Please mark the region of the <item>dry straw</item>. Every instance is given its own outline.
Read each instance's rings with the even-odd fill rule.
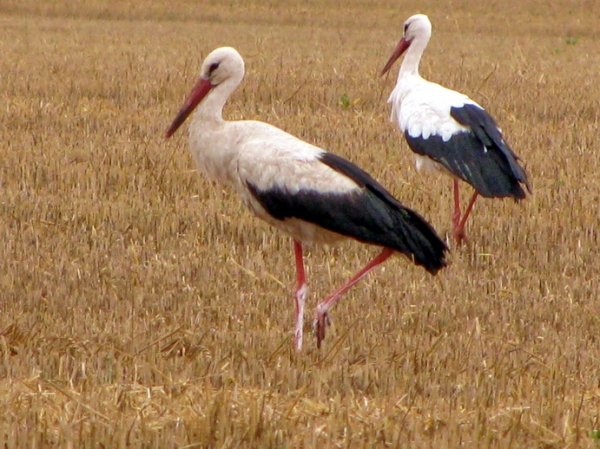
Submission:
[[[599,411],[598,188],[599,37],[595,16],[578,2],[376,2],[272,2],[58,2],[8,1],[0,7],[2,103],[0,187],[0,446],[14,447],[594,447]],[[384,103],[395,79],[376,76],[400,35],[403,20],[415,11],[429,14],[435,30],[421,69],[426,77],[467,93],[496,117],[512,147],[521,155],[532,180],[535,195],[521,203],[482,200],[469,227],[470,244],[452,252],[452,265],[434,279],[398,258],[350,292],[333,312],[334,324],[321,352],[306,341],[307,350],[297,354],[291,346],[293,265],[290,241],[253,218],[233,194],[196,173],[183,135],[168,144],[161,138],[207,53],[219,45],[235,45],[247,61],[247,78],[226,109],[228,119],[262,119],[350,159],[368,170],[407,205],[423,213],[443,235],[449,231],[449,179],[419,176]],[[340,248],[315,248],[308,261],[312,305],[370,258],[376,250],[349,243]]]

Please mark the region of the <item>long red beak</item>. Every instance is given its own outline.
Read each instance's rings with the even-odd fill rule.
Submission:
[[[206,96],[214,86],[210,82],[210,81],[200,77],[198,81],[189,94],[184,103],[184,104],[169,128],[166,133],[166,139],[172,136],[191,113]]]
[[[403,37],[399,42],[394,51],[381,72],[380,76],[383,76],[392,66],[397,59],[407,50],[411,43],[412,42],[407,40]]]

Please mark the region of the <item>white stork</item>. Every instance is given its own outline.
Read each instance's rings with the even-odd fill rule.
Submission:
[[[519,159],[506,143],[494,119],[478,104],[465,95],[424,79],[419,74],[419,63],[431,36],[431,23],[426,15],[417,14],[410,17],[404,24],[404,34],[382,71],[381,75],[385,74],[399,57],[407,51],[400,68],[397,83],[388,100],[392,105],[391,121],[397,121],[410,147],[416,154],[416,169],[440,170],[454,176],[454,194],[453,235],[459,244],[465,239],[465,223],[478,195],[491,198],[513,197],[516,201],[525,198],[523,183],[531,194],[531,188],[524,171],[517,161]],[[458,178],[468,183],[475,189],[465,212],[461,217]]]
[[[384,248],[379,254],[342,287],[318,305],[314,324],[319,348],[329,321],[328,311],[345,292],[373,269],[397,251],[404,254],[433,274],[446,265],[445,256],[446,247],[429,224],[418,214],[405,207],[366,172],[344,159],[305,142],[269,124],[257,121],[223,121],[222,113],[223,106],[244,77],[244,61],[237,51],[229,46],[215,50],[207,56],[202,66],[199,79],[165,135],[171,137],[195,108],[189,131],[190,149],[201,171],[235,188],[243,201],[258,217],[293,237],[297,272],[295,344],[298,350],[302,345],[304,304],[307,291],[302,250],[304,242],[332,243],[344,238],[351,238]]]

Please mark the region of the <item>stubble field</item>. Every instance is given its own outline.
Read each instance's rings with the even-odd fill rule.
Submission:
[[[0,247],[0,443],[2,447],[493,447],[594,448],[600,439],[600,354],[598,142],[600,39],[593,2],[360,1],[286,2],[267,1],[197,2],[107,1],[44,2],[11,0],[0,3],[1,80]],[[465,92],[493,113],[527,170],[535,193],[523,202],[480,200],[469,222],[467,246],[452,249],[450,266],[434,277],[397,256],[351,290],[332,311],[333,326],[319,351],[308,328],[303,352],[292,349],[294,266],[291,240],[254,218],[231,192],[198,174],[187,149],[186,131],[165,142],[163,134],[196,78],[202,59],[217,46],[234,45],[246,60],[246,78],[224,111],[227,119],[261,119],[347,158],[369,171],[405,204],[423,214],[443,236],[450,232],[451,200],[449,178],[416,174],[412,155],[389,117],[387,101],[398,71],[380,79],[378,74],[399,38],[404,20],[416,12],[428,13],[435,30],[420,70],[425,77]],[[376,249],[350,242],[335,248],[314,247],[307,257],[309,283],[308,324],[315,304],[376,254]]]

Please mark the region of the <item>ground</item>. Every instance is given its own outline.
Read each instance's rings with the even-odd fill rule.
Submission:
[[[600,36],[592,2],[358,1],[286,2],[241,0],[228,2],[104,1],[8,1],[0,4],[2,94],[0,180],[0,442],[3,447],[491,447],[595,448],[599,443],[600,396],[598,262],[600,188],[597,181],[598,80]],[[434,277],[398,256],[353,288],[331,312],[334,323],[319,351],[309,327],[314,306],[378,252],[355,242],[329,248],[315,247],[306,255],[310,290],[304,351],[292,349],[294,262],[291,240],[253,217],[231,191],[197,173],[187,147],[185,127],[167,142],[163,135],[197,76],[203,58],[218,45],[236,46],[246,61],[247,78],[226,107],[226,118],[263,120],[358,163],[407,205],[425,216],[444,237],[451,232],[452,200],[449,177],[417,174],[412,155],[389,116],[388,96],[393,87],[398,64],[385,78],[378,75],[399,39],[405,19],[418,11],[430,15],[435,31],[420,68],[425,77],[468,94],[494,115],[529,175],[534,193],[523,201],[479,200],[467,226],[469,244],[451,250],[449,267]]]

